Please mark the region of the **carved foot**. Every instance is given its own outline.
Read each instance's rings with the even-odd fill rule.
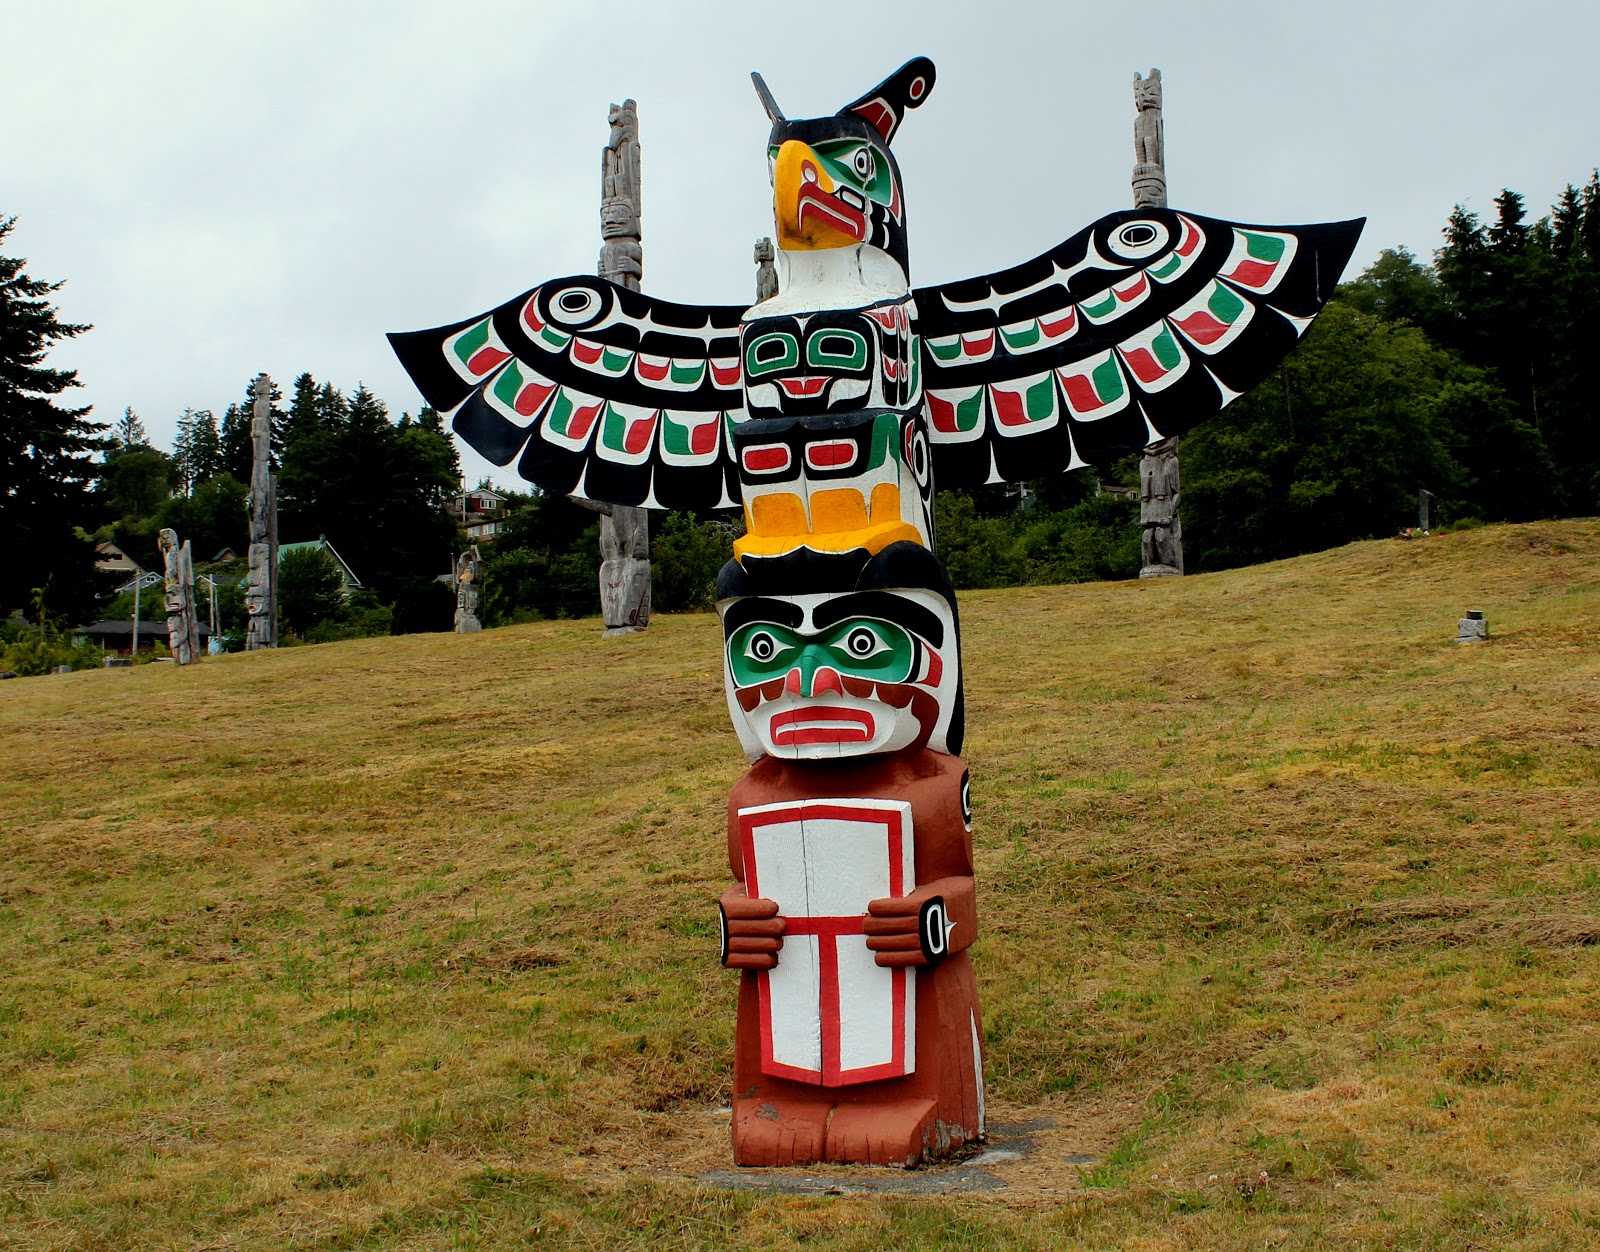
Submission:
[[[915,1165],[934,1149],[934,1101],[930,1099],[908,1099],[881,1103],[842,1104],[835,1109],[827,1127],[826,1158],[829,1162],[905,1166]]]
[[[751,1098],[734,1101],[732,1131],[734,1160],[739,1166],[778,1167],[816,1163],[823,1159],[824,1129],[828,1119],[829,1103],[782,1100],[776,1102]]]

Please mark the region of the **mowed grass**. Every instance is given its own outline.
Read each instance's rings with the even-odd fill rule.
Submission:
[[[712,616],[663,617],[644,636],[602,641],[596,622],[544,623],[464,637],[416,635],[0,685],[0,1248],[652,1246],[656,1247],[1579,1248],[1600,1242],[1600,524],[1590,519],[1367,543],[1274,565],[1180,580],[967,593],[962,601],[982,931],[977,949],[993,1117],[1054,1124],[996,1193],[910,1198],[729,1193],[698,1178],[725,1165],[734,979],[716,967],[714,898],[725,888],[725,797],[743,767],[721,694],[718,628]],[[1490,643],[1456,646],[1454,621],[1474,607],[1489,615]]]

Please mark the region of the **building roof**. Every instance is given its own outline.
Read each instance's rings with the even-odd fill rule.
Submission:
[[[282,544],[278,545],[278,559],[281,560],[284,554],[295,551],[303,550],[320,549],[327,552],[339,567],[347,587],[356,588],[363,587],[351,568],[323,536],[316,540]]]
[[[126,642],[132,638],[134,623],[130,620],[100,620],[73,633],[82,634],[99,640]],[[168,641],[169,629],[165,618],[152,621],[140,620],[138,637],[142,641],[153,640]],[[209,638],[211,632],[207,624],[202,622],[197,625],[201,639]]]

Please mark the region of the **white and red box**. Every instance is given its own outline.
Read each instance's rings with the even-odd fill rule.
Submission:
[[[777,967],[757,973],[763,1073],[824,1086],[838,1086],[903,1076],[915,1069],[915,976],[910,970],[877,966],[862,928],[870,900],[909,894],[915,882],[911,804],[907,802],[854,798],[800,800],[739,809],[738,818],[745,887],[750,897],[773,899],[787,924]]]

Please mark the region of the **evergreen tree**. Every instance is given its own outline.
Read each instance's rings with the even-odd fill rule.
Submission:
[[[254,375],[245,387],[245,398],[240,404],[230,404],[225,411],[219,434],[220,462],[217,472],[226,473],[244,483],[249,483],[253,466],[253,451]],[[287,414],[281,407],[282,393],[275,383],[269,398],[271,406],[271,460],[274,471],[280,465]]]
[[[411,422],[401,428],[390,421],[384,404],[362,385],[346,398],[329,383],[316,387],[317,426],[310,431],[298,420],[279,475],[280,533],[287,542],[325,535],[365,584],[395,606],[396,630],[416,622],[439,629],[440,600],[433,579],[449,570],[460,531],[444,506],[457,486],[451,445],[439,432]],[[444,613],[443,628],[449,629],[449,613]]]
[[[1195,571],[1225,568],[1314,551],[1351,540],[1389,534],[1415,520],[1418,488],[1433,490],[1449,508],[1460,499],[1466,474],[1449,452],[1450,433],[1436,399],[1442,385],[1460,365],[1412,326],[1386,323],[1336,300],[1330,301],[1298,347],[1265,382],[1183,439],[1185,562]]]
[[[103,580],[96,577],[94,544],[76,526],[90,511],[89,488],[99,472],[93,455],[105,447],[104,425],[88,420],[89,409],[62,407],[55,398],[80,383],[74,370],[48,368],[43,361],[57,342],[78,336],[90,327],[61,321],[48,297],[62,285],[28,277],[25,259],[0,255],[0,534],[6,537],[5,561],[0,562],[0,616],[33,604],[35,588],[47,588],[45,599],[52,611],[70,620],[87,618],[100,594]],[[15,217],[0,217],[0,245],[14,229]]]
[[[191,493],[195,486],[221,473],[223,464],[221,438],[213,413],[209,410],[196,411],[187,408],[177,422],[177,433],[174,443],[173,458],[176,469],[178,490],[185,494]]]
[[[130,406],[126,406],[123,416],[115,423],[112,429],[111,438],[117,448],[126,448],[149,444],[148,434],[142,421]]]
[[[295,378],[294,393],[285,421],[284,444],[286,448],[294,443],[296,439],[312,435],[321,429],[321,414],[318,401],[318,387],[314,378],[308,371]]]
[[[1528,226],[1523,197],[1507,189],[1496,198],[1496,222],[1487,228],[1459,205],[1447,226],[1445,243],[1436,256],[1436,270],[1452,307],[1443,341],[1460,350],[1470,363],[1490,370],[1510,401],[1516,421],[1533,430],[1548,452],[1553,469],[1540,514],[1600,512],[1600,356],[1593,347],[1600,329],[1600,183],[1593,176],[1581,194],[1569,187],[1545,219]]]

